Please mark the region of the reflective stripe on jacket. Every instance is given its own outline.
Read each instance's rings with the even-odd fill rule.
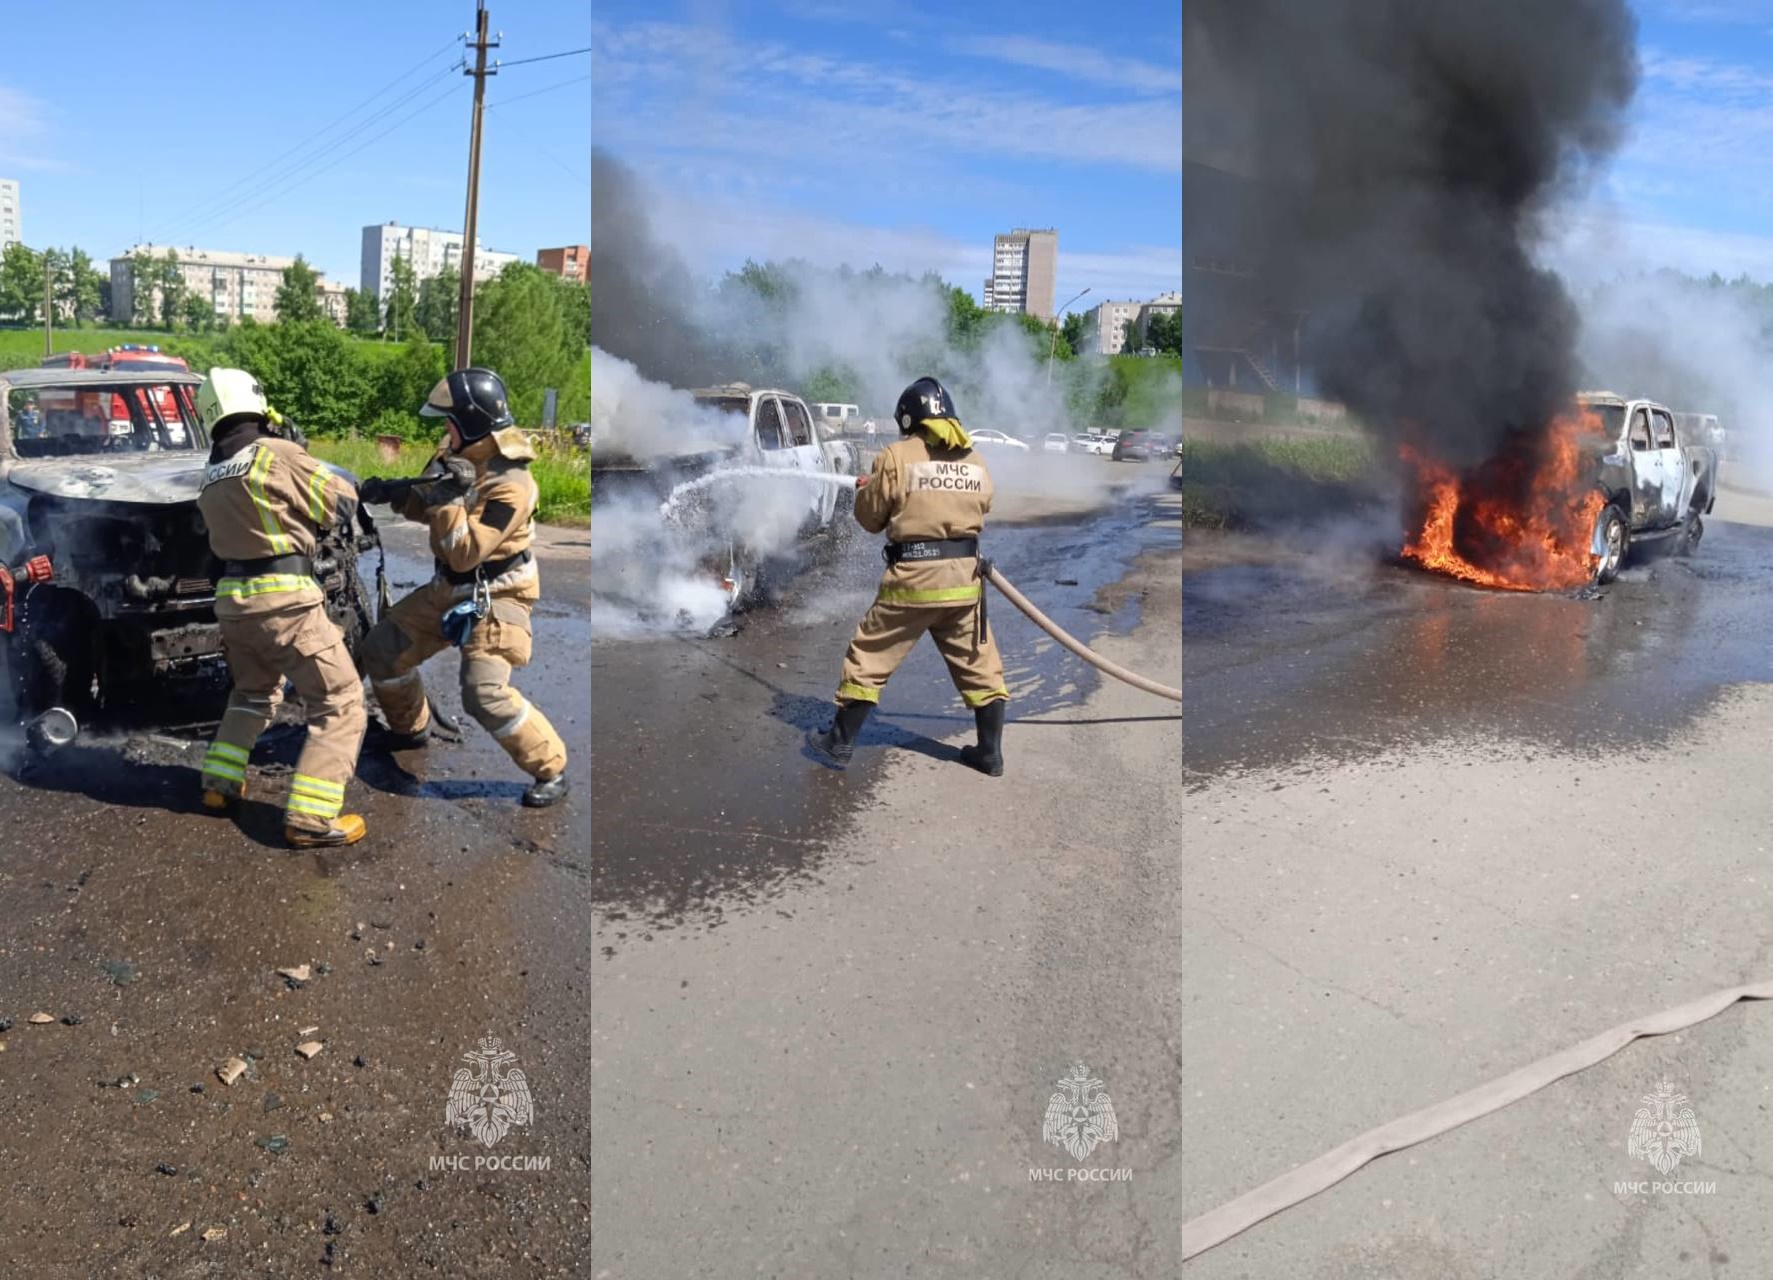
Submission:
[[[978,537],[995,492],[987,467],[976,450],[944,448],[915,433],[888,446],[875,458],[868,483],[857,491],[853,510],[860,526],[871,533],[885,532],[892,542]],[[976,556],[953,559],[902,562],[888,567],[880,582],[877,599],[884,603],[935,606],[959,605],[978,600],[981,589]]]

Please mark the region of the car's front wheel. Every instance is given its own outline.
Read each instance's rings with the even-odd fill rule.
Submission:
[[[1605,585],[1615,581],[1625,556],[1628,529],[1625,518],[1616,505],[1607,504],[1598,516],[1595,535],[1596,559],[1593,582],[1598,585]]]
[[[1675,550],[1677,555],[1687,557],[1695,554],[1703,536],[1704,528],[1700,513],[1696,510],[1689,513],[1676,539]]]

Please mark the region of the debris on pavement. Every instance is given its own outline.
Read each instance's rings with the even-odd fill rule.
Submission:
[[[55,1023],[57,1020],[53,1015],[40,1011],[30,1016],[28,1021],[32,1024],[37,1025],[43,1025]]]
[[[295,1052],[305,1059],[311,1059],[322,1051],[324,1046],[320,1041],[307,1041],[296,1046]]]
[[[169,1234],[171,1237],[175,1237],[183,1233],[191,1228],[192,1223],[187,1221],[174,1228]]]
[[[319,1030],[318,1025],[298,1029],[296,1034],[299,1036],[310,1036]]]
[[[289,1148],[289,1139],[283,1135],[272,1135],[267,1137],[258,1139],[255,1144],[265,1151],[275,1155],[282,1155]]]
[[[297,966],[277,969],[277,973],[284,978],[289,985],[293,989],[311,980],[313,971],[308,963]]]
[[[204,1231],[200,1236],[204,1241],[209,1242],[225,1237],[227,1233],[226,1228],[220,1227],[212,1227]]]
[[[232,1086],[238,1078],[248,1070],[248,1062],[237,1056],[228,1059],[222,1066],[217,1069],[217,1075],[225,1085]]]

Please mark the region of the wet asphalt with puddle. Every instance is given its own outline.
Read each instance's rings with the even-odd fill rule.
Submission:
[[[803,747],[805,730],[829,724],[841,658],[881,574],[880,539],[861,534],[846,517],[841,537],[821,539],[773,606],[745,614],[739,634],[718,639],[684,634],[593,641],[594,705],[599,747],[595,774],[592,876],[600,957],[669,929],[717,929],[729,912],[768,909],[792,916],[796,887],[818,884],[848,815],[871,802],[872,785],[892,753],[910,751],[949,761],[972,735],[972,715],[960,704],[933,644],[921,643],[891,681],[847,771],[825,768]],[[1109,590],[1137,556],[1158,545],[1174,545],[1175,532],[1156,527],[1152,498],[1127,495],[1101,511],[1040,524],[988,523],[984,545],[1001,571],[1063,628],[1081,638],[1130,630],[1140,618],[1138,597],[1114,601]],[[1049,639],[994,591],[987,609],[1005,659],[1014,723],[1086,698],[1100,676]]]
[[[1186,708],[1184,763],[1195,786],[1216,775],[1313,759],[1351,759],[1441,738],[1487,736],[1534,748],[1629,754],[1657,744],[1702,715],[1727,685],[1773,680],[1773,652],[1763,627],[1773,589],[1773,529],[1713,519],[1696,556],[1688,560],[1650,551],[1631,559],[1619,579],[1592,598],[1482,590],[1388,561],[1377,551],[1362,565],[1339,553],[1332,568],[1302,550],[1261,563],[1236,564],[1185,573],[1183,599]]]
[[[588,536],[576,534],[542,557],[544,598],[535,615],[535,659],[514,680],[566,737],[577,790],[562,807],[534,812],[516,804],[524,780],[488,736],[469,721],[464,742],[390,756],[366,752],[347,795],[370,834],[348,850],[296,853],[281,847],[279,804],[300,734],[273,729],[255,752],[250,801],[236,822],[196,812],[201,739],[139,734],[77,744],[22,780],[0,776],[0,1020],[0,1154],[8,1206],[0,1275],[308,1275],[329,1265],[362,1274],[583,1275],[589,1266],[589,934]],[[443,1122],[453,1074],[487,1035],[514,1053],[534,1097],[535,1122],[504,1137],[494,1154],[548,1159],[548,1171],[432,1170],[432,1157],[473,1156],[482,1149]],[[429,577],[419,529],[410,525],[390,537],[389,579],[397,597]],[[424,669],[434,698],[460,716],[453,653]],[[245,1078],[224,1086],[215,1069],[236,1054],[250,1063]],[[276,969],[309,963],[310,981],[292,985]],[[300,1038],[325,1044],[312,1060],[293,1053]]]

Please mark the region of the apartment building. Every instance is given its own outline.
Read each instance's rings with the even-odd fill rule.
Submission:
[[[1124,301],[1106,300],[1085,313],[1082,347],[1079,353],[1104,356],[1122,354],[1129,349],[1126,339],[1126,325],[1130,320],[1141,333],[1140,319],[1143,309],[1150,304],[1138,300]]]
[[[10,244],[22,242],[22,215],[19,182],[15,179],[0,178],[0,253]]]
[[[393,222],[363,227],[360,284],[361,291],[374,293],[380,303],[386,303],[392,284],[393,263],[398,258],[411,262],[417,282],[434,277],[453,265],[459,272],[463,258],[464,237],[461,233],[431,228],[409,227]],[[474,274],[477,282],[494,277],[506,264],[520,260],[518,255],[488,249],[477,242],[474,253]]]
[[[340,328],[347,327],[348,314],[347,287],[341,283],[322,280],[319,283],[319,297],[323,312]]]
[[[994,237],[993,269],[984,304],[988,310],[1029,314],[1048,321],[1054,319],[1057,233],[1055,229],[1036,230],[1017,228],[1010,233]]]
[[[112,291],[111,319],[128,324],[134,312],[134,286],[133,259],[140,252],[162,261],[169,250],[176,255],[187,291],[210,302],[218,316],[234,323],[249,317],[262,324],[276,322],[275,298],[285,270],[294,264],[296,258],[182,247],[145,244],[110,259]],[[159,288],[155,289],[153,303],[157,316]]]
[[[589,280],[589,247],[584,244],[539,250],[536,256],[536,265],[541,269],[568,281],[581,282]]]

